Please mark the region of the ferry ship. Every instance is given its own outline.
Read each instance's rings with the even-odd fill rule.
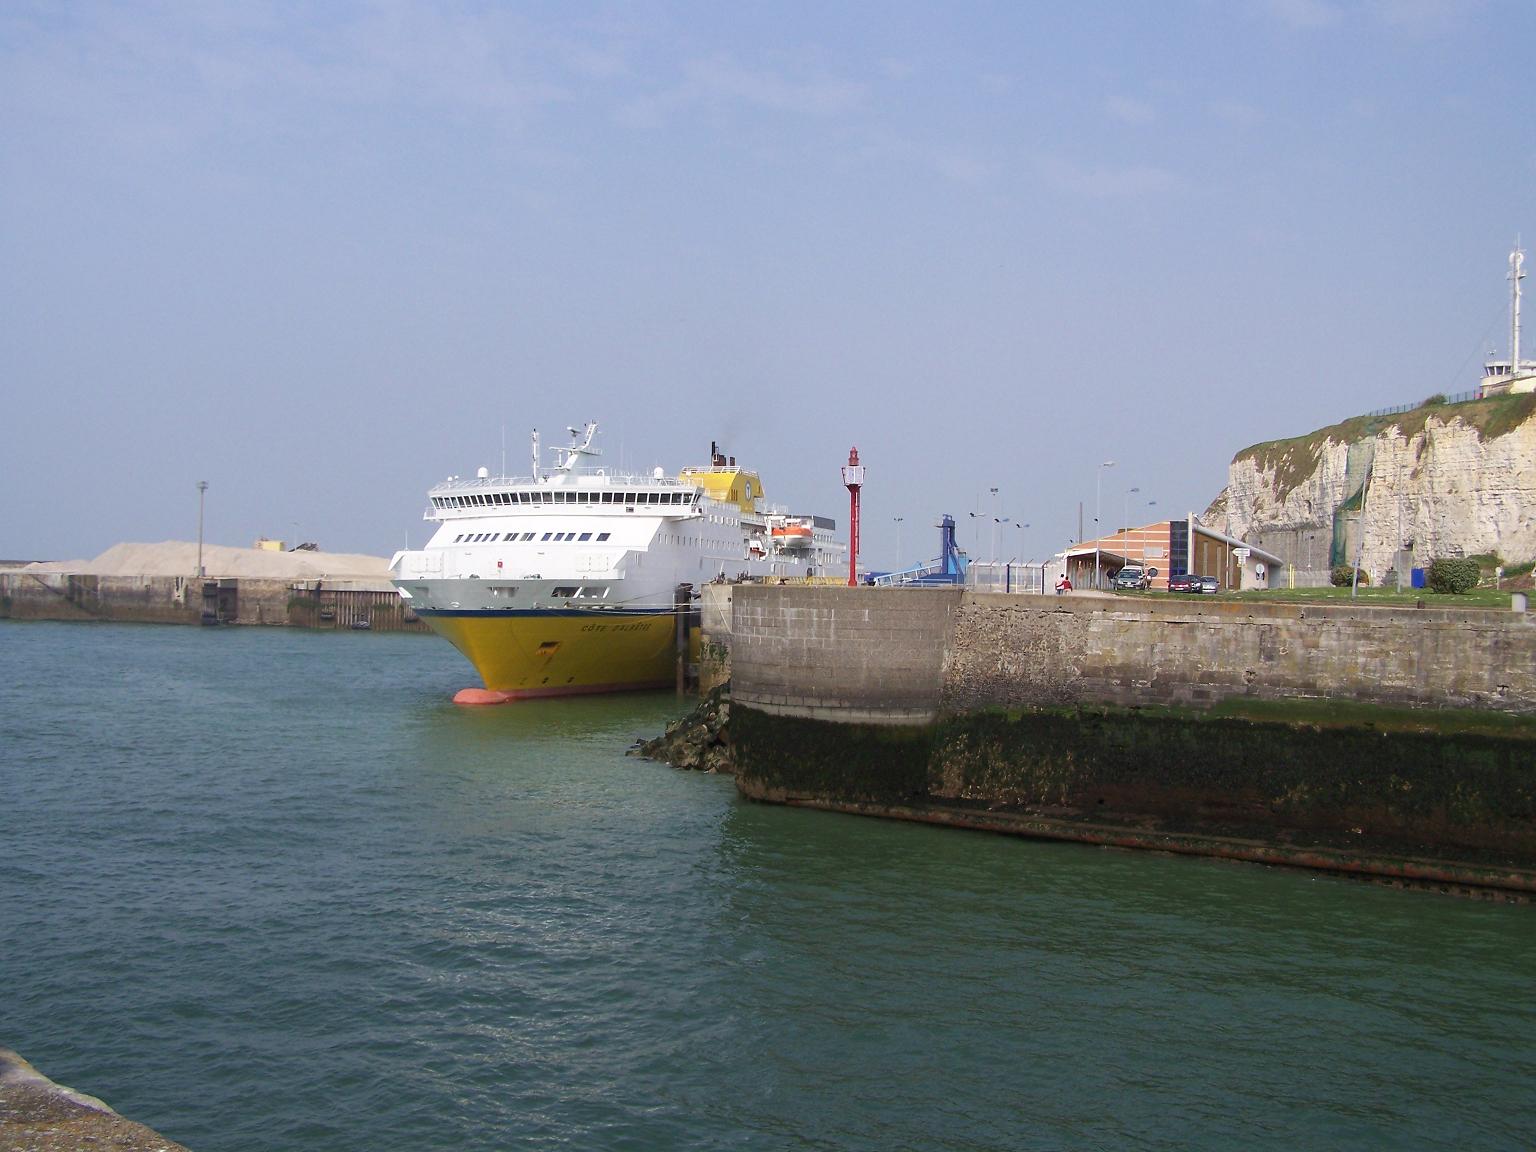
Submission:
[[[474,478],[451,477],[431,489],[425,519],[439,525],[425,548],[395,553],[390,575],[407,607],[459,649],[480,673],[485,689],[464,689],[454,700],[471,705],[524,698],[643,689],[671,685],[675,676],[675,606],[678,587],[722,580],[786,579],[833,574],[845,548],[833,539],[834,521],[768,509],[759,475],[711,446],[709,466],[684,468],[673,478],[657,467],[649,476],[612,473],[598,465],[597,424],[589,421],[581,430],[570,428],[571,445],[554,449],[556,464],[549,472],[541,468],[538,434],[532,436],[530,477],[493,477],[482,467]]]

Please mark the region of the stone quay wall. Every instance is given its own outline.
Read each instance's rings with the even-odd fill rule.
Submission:
[[[1230,699],[1341,699],[1392,707],[1467,708],[1536,715],[1536,627],[1528,614],[1477,609],[1274,604],[1228,601],[967,595],[961,604],[945,660],[942,712],[959,712],[990,706],[1093,705],[1206,707]]]
[[[944,690],[944,668],[963,594],[959,589],[890,589],[740,585],[734,588],[730,643],[732,700],[763,712],[853,723],[904,724],[928,722],[936,716]]]
[[[196,577],[129,576],[102,576],[90,574],[34,573],[17,570],[0,572],[0,617],[21,620],[101,620],[131,622],[197,624],[202,616],[202,594]]]
[[[1089,596],[1015,596],[946,589],[812,588],[742,585],[734,589],[728,638],[733,700],[775,714],[866,723],[911,724],[987,707],[1053,707],[1087,705],[1208,707],[1229,699],[1344,699],[1389,707],[1466,708],[1536,715],[1536,623],[1529,614],[1453,607],[1398,608]],[[705,642],[719,640],[706,619]]]
[[[753,799],[1042,837],[1288,864],[1468,892],[1536,895],[1536,628],[1525,614],[1432,608],[1378,609],[1099,596],[1023,597],[944,590],[738,588],[732,605],[730,742],[740,791]]]
[[[325,629],[346,629],[365,619],[371,629],[382,631],[427,631],[392,588],[356,582],[330,582],[241,577],[202,580],[189,576],[121,576],[17,570],[0,571],[0,619],[200,624],[206,609],[226,624],[292,626]]]

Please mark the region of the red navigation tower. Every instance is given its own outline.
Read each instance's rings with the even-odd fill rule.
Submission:
[[[860,527],[860,515],[859,511],[860,491],[864,481],[864,468],[860,465],[857,448],[853,447],[850,452],[848,464],[841,469],[843,482],[850,492],[850,501],[849,586],[856,586]]]

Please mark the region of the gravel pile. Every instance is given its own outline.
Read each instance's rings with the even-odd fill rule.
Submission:
[[[202,563],[207,578],[236,577],[291,580],[332,579],[387,580],[389,559],[375,556],[307,551],[281,552],[203,544]],[[28,565],[23,571],[64,573],[101,576],[191,576],[197,572],[198,546],[195,542],[168,541],[159,543],[119,543],[91,560],[45,562]]]

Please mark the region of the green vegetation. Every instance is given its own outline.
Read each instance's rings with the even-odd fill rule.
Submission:
[[[1472,428],[1483,441],[1499,438],[1536,416],[1536,393],[1506,395],[1455,404],[1433,403],[1433,396],[1418,408],[1388,416],[1358,416],[1302,436],[1256,444],[1236,453],[1234,463],[1251,459],[1258,471],[1272,473],[1277,494],[1282,499],[1314,474],[1326,443],[1348,444],[1368,439],[1393,428],[1406,439],[1422,432],[1431,418],[1443,423],[1458,420]]]
[[[1333,586],[1340,587],[1356,587],[1358,573],[1358,584],[1362,586],[1370,584],[1369,574],[1362,569],[1358,570],[1353,566],[1345,564],[1334,566],[1330,574],[1330,581]]]
[[[1481,576],[1480,566],[1476,558],[1439,558],[1432,561],[1426,573],[1426,581],[1429,588],[1437,593],[1455,595],[1464,594],[1478,587]]]

